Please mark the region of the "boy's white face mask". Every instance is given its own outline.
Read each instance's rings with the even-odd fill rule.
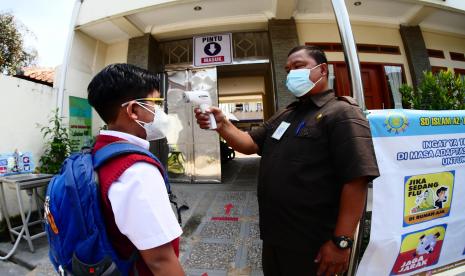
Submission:
[[[136,102],[137,104],[151,113],[155,115],[153,121],[147,123],[139,120],[135,120],[139,125],[145,129],[146,133],[146,140],[151,141],[160,139],[165,138],[168,130],[169,124],[169,119],[167,115],[160,106],[155,105],[154,112],[146,106],[154,107],[152,105],[144,104],[146,103]]]

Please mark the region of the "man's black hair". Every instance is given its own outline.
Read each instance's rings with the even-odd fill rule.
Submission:
[[[91,81],[87,88],[88,94],[88,100],[91,106],[93,106],[102,119],[107,123],[110,123],[117,119],[118,110],[123,103],[136,99],[147,97],[149,93],[155,90],[159,90],[159,80],[157,76],[146,70],[130,64],[111,64],[102,69]]]
[[[316,46],[306,45],[300,45],[302,46],[297,46],[290,50],[289,54],[288,52],[288,57],[294,53],[299,51],[302,50],[306,50],[306,53],[316,61],[318,65],[323,63],[327,63],[327,59],[325,54],[323,50],[320,48]]]

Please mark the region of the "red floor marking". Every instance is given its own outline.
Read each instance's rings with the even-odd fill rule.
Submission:
[[[225,210],[225,215],[228,216],[230,215],[231,210],[234,206],[233,204],[229,203],[228,204],[224,206]]]
[[[211,220],[214,221],[237,221],[240,219],[237,217],[212,217]]]

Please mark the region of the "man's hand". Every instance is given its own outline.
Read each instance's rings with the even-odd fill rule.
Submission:
[[[214,116],[216,120],[217,126],[217,130],[221,129],[225,123],[226,117],[220,109],[216,107],[209,107],[204,114],[201,111],[199,107],[194,110],[196,118],[200,128],[205,129],[209,129],[210,127],[210,119],[209,115],[211,112]]]
[[[350,257],[350,249],[340,249],[331,241],[327,241],[320,249],[315,262],[319,264],[318,269],[317,275],[331,276],[336,275],[342,275],[348,269]]]

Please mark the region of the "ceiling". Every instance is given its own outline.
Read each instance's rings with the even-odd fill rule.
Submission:
[[[152,33],[157,39],[166,40],[191,36],[195,34],[230,31],[266,30],[268,20],[272,18],[288,18],[293,17],[297,20],[318,21],[335,21],[330,0],[198,0],[194,1],[171,1],[171,5],[154,5],[134,10],[129,10],[118,15],[108,16],[77,27],[83,32],[106,43],[110,44],[148,33]],[[404,0],[345,0],[350,18],[353,23],[373,23],[395,25],[415,23],[424,28],[432,29],[465,35],[465,13],[460,13],[427,7]],[[85,8],[80,13],[87,13]],[[195,7],[202,8],[196,12]],[[361,2],[356,6],[354,2]]]

